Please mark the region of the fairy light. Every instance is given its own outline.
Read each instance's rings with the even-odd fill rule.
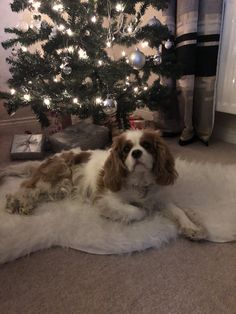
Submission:
[[[73,98],[73,102],[74,104],[78,104],[78,98]]]
[[[102,60],[98,60],[98,64],[100,67],[103,63],[103,61]]]
[[[31,98],[30,94],[25,94],[23,97],[25,101],[30,101],[31,99]]]
[[[133,29],[133,28],[130,24],[127,29],[128,33],[132,33]]]
[[[33,2],[32,5],[35,10],[38,10],[40,8],[41,4],[41,2],[37,1],[35,2]]]
[[[45,98],[44,101],[43,101],[46,106],[50,106],[51,101],[50,100],[49,98]]]
[[[61,23],[58,27],[59,32],[60,31],[64,31],[65,30],[65,26],[62,24]]]
[[[63,4],[61,3],[57,3],[59,4],[54,4],[52,7],[53,10],[58,12],[62,12],[64,8]]]
[[[126,63],[130,64],[129,63],[129,59],[126,59]]]
[[[126,52],[123,50],[121,53],[121,54],[123,57],[126,56]]]
[[[124,5],[121,3],[117,3],[116,7],[116,11],[119,12],[123,12],[124,8]]]
[[[16,92],[16,90],[12,88],[10,91],[11,95],[14,95]]]
[[[29,83],[31,86],[32,82],[33,81],[28,81],[28,85]]]
[[[142,48],[145,48],[149,46],[149,45],[148,41],[145,41],[141,43]]]
[[[28,47],[22,46],[21,48],[23,52],[27,52],[28,49],[26,48]]]
[[[149,87],[145,86],[144,85],[143,90],[147,91],[145,90],[148,90],[148,88]]]
[[[70,28],[66,30],[68,31],[66,31],[69,36],[73,36],[73,33],[71,29]]]
[[[92,16],[91,19],[92,23],[96,23],[97,19],[96,16]]]
[[[134,87],[134,89],[133,89],[136,94],[138,91],[138,87]]]
[[[102,98],[101,97],[97,97],[95,100],[96,104],[101,104],[102,102]]]
[[[112,45],[111,41],[107,41],[106,45],[109,49]]]
[[[73,53],[74,51],[74,47],[72,46],[71,45],[68,49],[68,50],[69,53]]]
[[[59,81],[55,76],[53,79],[54,82],[58,82]]]

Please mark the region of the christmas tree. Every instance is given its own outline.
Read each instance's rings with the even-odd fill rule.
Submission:
[[[9,80],[9,92],[0,92],[0,98],[5,99],[5,106],[9,114],[14,113],[20,106],[30,106],[43,126],[48,125],[47,112],[54,111],[63,114],[67,113],[78,115],[82,118],[92,116],[95,123],[103,121],[104,117],[115,112],[118,121],[127,127],[127,114],[138,107],[146,105],[152,110],[169,110],[176,95],[175,88],[163,85],[162,77],[176,78],[179,74],[173,42],[174,38],[167,26],[162,24],[155,16],[149,19],[148,23],[143,26],[143,17],[150,6],[158,10],[166,9],[168,5],[168,0],[137,1],[89,0],[14,0],[11,6],[12,11],[17,12],[29,10],[32,17],[31,25],[22,22],[14,28],[6,28],[5,32],[16,36],[2,43],[5,49],[12,49],[11,56],[7,58],[12,76]],[[152,55],[145,55],[145,49],[147,45],[155,50]],[[113,58],[111,51],[120,49],[120,58]],[[127,54],[126,47],[133,47],[133,52]],[[152,83],[150,83],[150,75],[154,76]]]

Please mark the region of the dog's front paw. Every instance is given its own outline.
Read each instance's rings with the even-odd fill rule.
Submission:
[[[198,241],[207,239],[207,233],[204,227],[200,226],[194,225],[193,226],[185,227],[181,229],[181,234],[187,238],[193,241]]]
[[[20,197],[16,196],[18,195],[7,194],[6,197],[6,210],[11,213],[16,213],[20,214],[27,215],[31,213],[33,209],[33,204],[30,203]]]

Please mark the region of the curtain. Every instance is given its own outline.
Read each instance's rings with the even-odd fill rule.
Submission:
[[[183,67],[182,71],[183,75],[177,82],[177,87],[180,92],[179,97],[179,106],[180,122],[182,131],[179,142],[181,146],[193,142],[197,137],[207,145],[211,136],[214,123],[214,114],[215,110],[214,103],[214,94],[217,62],[222,12],[222,4],[223,0],[170,0],[169,7],[164,14],[166,22],[170,29],[175,32],[176,42],[177,56]]]

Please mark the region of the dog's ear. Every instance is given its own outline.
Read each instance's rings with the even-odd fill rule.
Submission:
[[[115,138],[115,139],[111,149],[110,154],[106,161],[105,162],[103,172],[104,170],[103,177],[104,186],[114,192],[120,191],[122,183],[122,179],[127,175],[127,170],[122,160],[120,152],[122,146],[123,136],[119,136]]]
[[[173,156],[165,143],[156,132],[154,135],[154,156],[155,154],[154,160],[155,158],[154,163],[153,172],[155,175],[157,184],[164,185],[170,185],[174,183],[178,176],[178,174],[175,168],[175,162]]]

